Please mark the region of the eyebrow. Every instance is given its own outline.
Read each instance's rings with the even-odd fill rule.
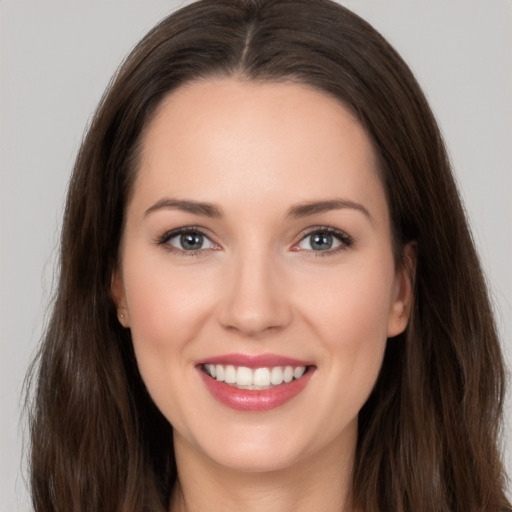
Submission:
[[[295,206],[290,209],[287,215],[289,217],[300,218],[339,209],[353,209],[361,212],[371,221],[373,220],[371,214],[363,205],[349,200],[339,199],[332,199],[330,200],[320,201],[303,203]]]
[[[373,220],[371,215],[367,209],[361,204],[349,200],[337,199],[332,199],[328,200],[307,202],[293,206],[288,212],[286,217],[301,218],[326,212],[333,210],[344,209],[353,209],[361,212],[371,221]],[[147,209],[144,214],[146,216],[154,211],[169,209],[180,210],[185,212],[212,218],[219,218],[223,216],[222,210],[217,206],[211,203],[198,201],[168,198],[163,198]]]
[[[179,210],[197,215],[215,218],[222,217],[222,211],[216,206],[210,203],[190,200],[184,200],[168,198],[165,198],[160,200],[145,211],[144,216],[146,216],[151,213],[159,210],[172,209]]]

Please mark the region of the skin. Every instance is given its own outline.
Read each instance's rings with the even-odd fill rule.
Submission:
[[[308,86],[292,83],[255,84],[235,77],[190,83],[167,96],[144,134],[140,166],[127,212],[119,265],[112,287],[122,325],[130,328],[140,372],[154,401],[173,426],[179,479],[172,498],[171,510],[214,510],[323,511],[351,510],[349,488],[357,436],[357,415],[376,382],[387,340],[406,329],[411,303],[411,285],[403,266],[396,267],[392,249],[389,211],[371,143],[360,124],[340,102]],[[313,362],[314,372],[304,390],[282,406],[265,412],[243,412],[230,409],[216,401],[205,387],[195,362],[230,352],[255,355],[271,353]],[[161,244],[164,233],[190,225],[207,235],[200,251],[187,252],[176,237]],[[215,217],[157,204],[169,198],[210,203],[220,211]],[[344,232],[342,240],[333,239],[333,249],[313,250],[309,231],[328,227]],[[349,205],[296,217],[289,213],[296,205],[341,199]],[[406,261],[413,262],[412,247],[405,247]]]

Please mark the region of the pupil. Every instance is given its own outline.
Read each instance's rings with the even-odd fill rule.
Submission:
[[[333,242],[332,235],[327,234],[323,233],[319,233],[312,236],[311,246],[315,250],[320,250],[331,249]]]
[[[196,250],[201,248],[203,243],[203,238],[202,234],[192,233],[181,234],[181,244],[184,249],[189,250]]]

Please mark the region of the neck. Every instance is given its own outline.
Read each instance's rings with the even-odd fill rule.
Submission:
[[[308,512],[320,510],[324,512],[354,512],[351,497],[352,471],[357,433],[353,432],[351,441],[347,444],[347,438],[335,440],[320,451],[311,456],[302,458],[290,466],[269,471],[249,472],[241,472],[218,464],[197,450],[175,432],[174,439],[179,481],[173,489],[170,512],[190,512],[216,510],[231,512],[243,510],[247,512]]]

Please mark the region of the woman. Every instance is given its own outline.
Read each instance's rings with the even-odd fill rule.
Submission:
[[[504,370],[486,288],[438,129],[421,91],[407,67],[381,36],[355,15],[328,0],[291,1],[202,1],[180,10],[156,26],[129,56],[103,99],[78,156],[69,190],[62,235],[60,283],[53,313],[39,357],[39,373],[32,420],[32,488],[35,510],[268,510],[425,511],[509,510],[497,442],[504,385]]]

